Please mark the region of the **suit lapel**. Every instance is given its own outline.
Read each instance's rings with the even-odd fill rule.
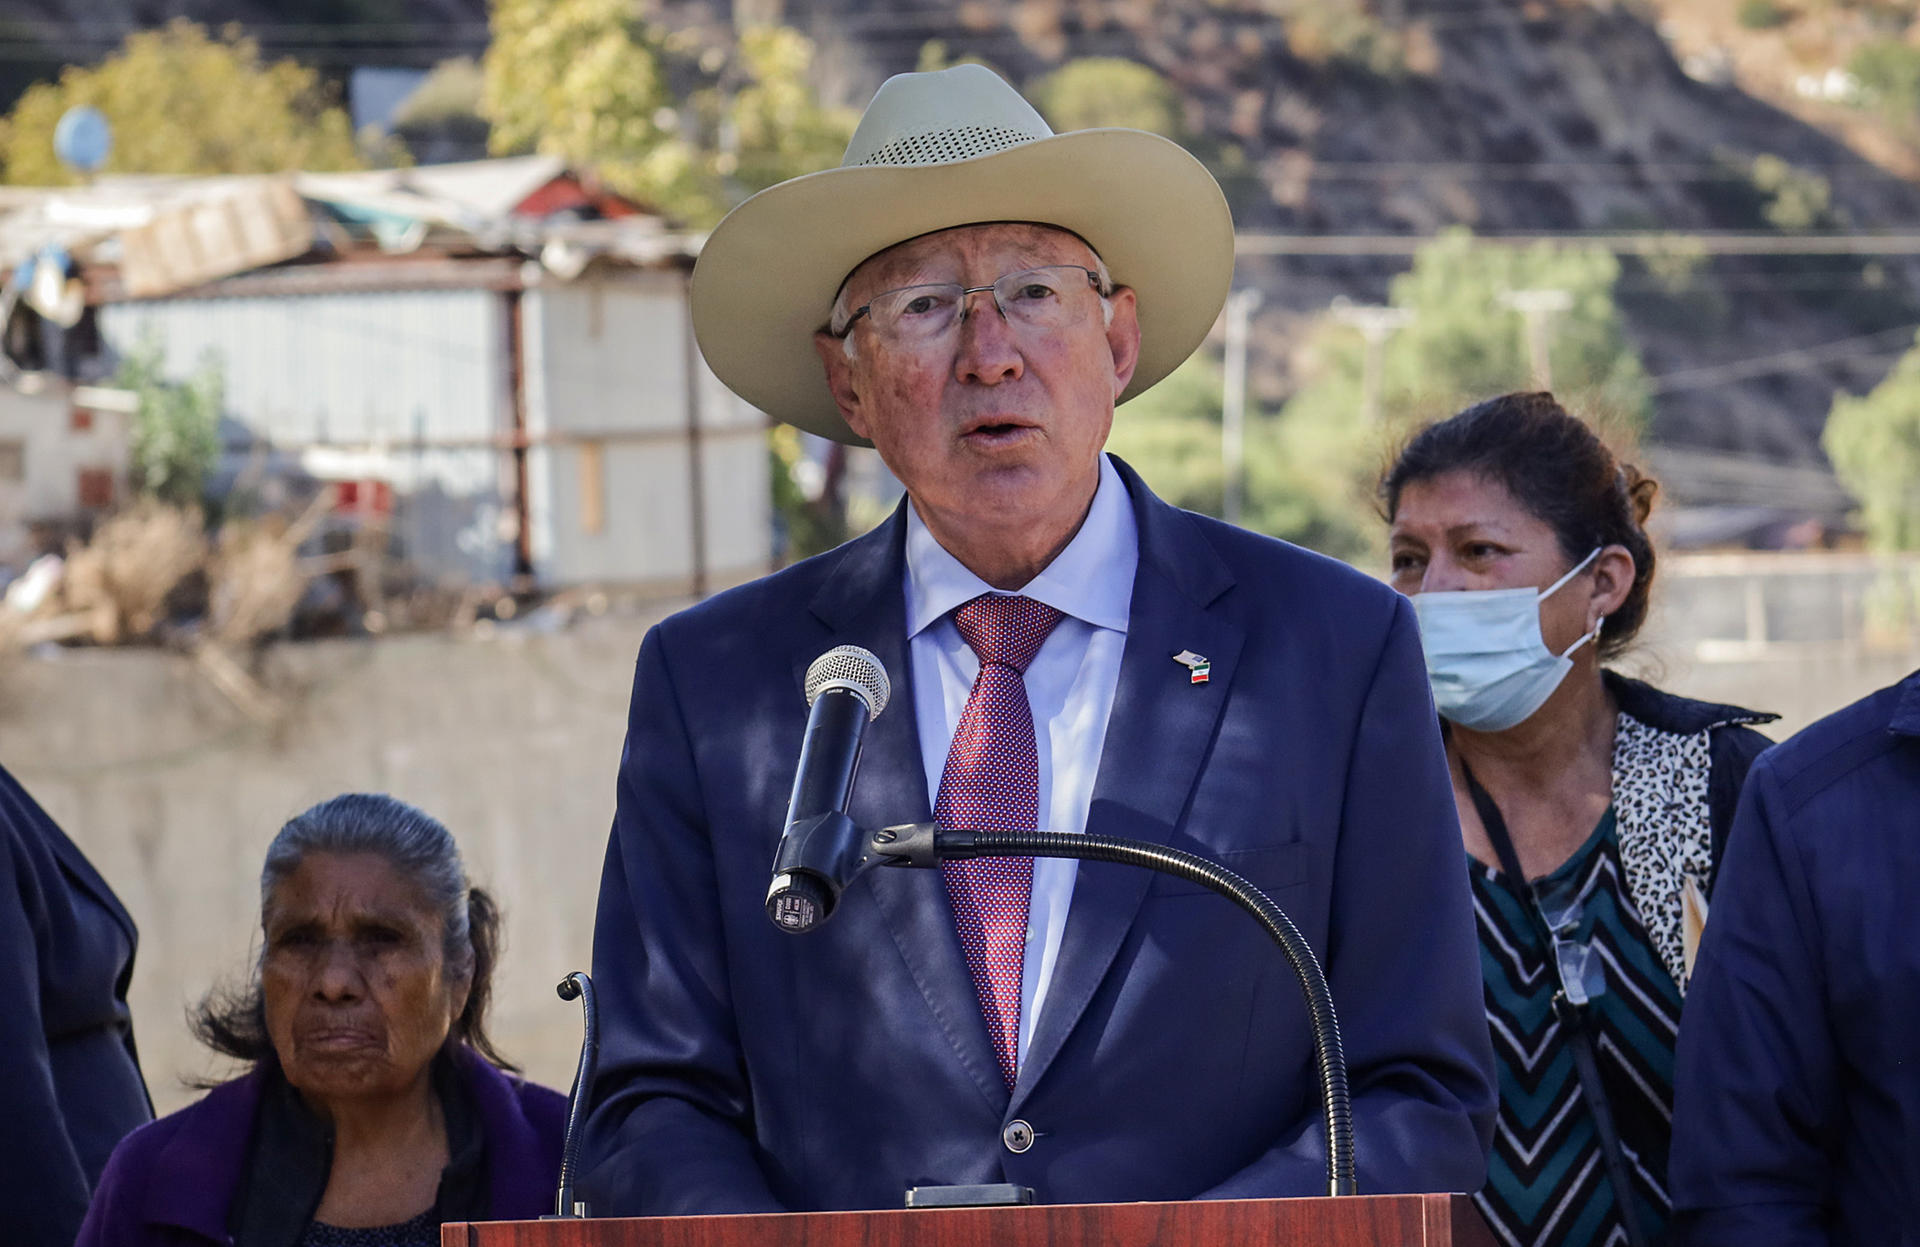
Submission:
[[[1233,585],[1231,574],[1188,517],[1154,497],[1125,464],[1115,461],[1134,501],[1141,543],[1128,634],[1087,822],[1087,832],[1166,844],[1179,824],[1218,726],[1244,640],[1244,629],[1213,604]],[[1092,999],[1127,936],[1153,877],[1150,871],[1120,864],[1083,862],[1079,865],[1061,947],[1014,1094],[1016,1105],[1043,1076]],[[1197,685],[1173,656],[1189,648],[1211,660],[1209,682]]]
[[[918,732],[911,659],[905,629],[905,501],[887,524],[851,544],[838,569],[809,606],[832,633],[826,645],[853,644],[868,649],[882,662],[892,684],[887,709],[868,726],[848,816],[868,831],[895,824],[932,821],[932,814]],[[998,1113],[1007,1103],[1007,1093],[959,942],[942,875],[939,871],[893,868],[870,871],[852,886],[870,893],[914,982],[952,1046],[960,1064]],[[809,648],[795,657],[797,685],[821,649]]]

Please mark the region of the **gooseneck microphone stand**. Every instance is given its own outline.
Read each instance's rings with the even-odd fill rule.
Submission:
[[[556,987],[556,993],[563,1000],[583,999],[584,1033],[579,1062],[569,1101],[556,1199],[556,1212],[541,1219],[575,1219],[589,1216],[588,1206],[575,1198],[581,1128],[597,1064],[598,1048],[597,1004],[591,979],[585,972],[574,971],[568,974]]]
[[[1120,863],[1150,869],[1198,883],[1236,902],[1257,920],[1279,946],[1301,983],[1315,1045],[1327,1146],[1328,1193],[1337,1196],[1357,1194],[1348,1075],[1332,999],[1316,955],[1281,908],[1250,882],[1204,857],[1181,850],[1118,837],[1040,832],[988,832],[938,828],[929,822],[885,828],[855,842],[865,850],[846,853],[834,873],[843,877],[823,880],[835,896],[855,877],[876,866],[937,867],[941,861],[991,857],[1048,857]],[[811,928],[786,922],[782,928],[799,932]]]

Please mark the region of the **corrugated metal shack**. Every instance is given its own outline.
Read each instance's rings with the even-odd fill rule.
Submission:
[[[63,193],[37,210],[67,223],[62,241],[83,278],[106,356],[157,348],[167,374],[183,381],[211,359],[225,376],[223,487],[256,490],[279,483],[334,483],[343,512],[386,528],[410,567],[430,579],[550,590],[585,584],[695,594],[763,573],[772,557],[764,418],[717,383],[692,344],[685,293],[698,238],[681,234],[549,158],[530,157],[369,173],[125,182]]]

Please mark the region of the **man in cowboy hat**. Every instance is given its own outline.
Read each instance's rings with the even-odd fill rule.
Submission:
[[[874,444],[910,496],[886,525],[825,555],[710,600],[658,625],[642,645],[595,936],[604,1037],[586,1146],[587,1186],[601,1214],[897,1207],[909,1185],[1016,1183],[1050,1203],[1326,1193],[1325,1154],[1312,1042],[1291,970],[1247,915],[1191,884],[1114,864],[999,861],[871,872],[848,888],[826,927],[798,938],[771,925],[762,906],[808,710],[799,681],[817,654],[848,643],[873,652],[900,692],[871,725],[848,814],[864,828],[911,822],[1120,835],[1208,854],[1275,897],[1323,961],[1345,1035],[1361,1191],[1474,1190],[1481,1182],[1495,1099],[1476,950],[1450,789],[1410,607],[1389,589],[1331,560],[1165,505],[1103,448],[1116,406],[1171,372],[1209,332],[1232,278],[1232,221],[1212,176],[1176,144],[1136,130],[1051,133],[1035,111],[987,69],[968,66],[890,79],[870,104],[841,167],[774,186],[740,206],[711,235],[693,279],[693,321],[706,360],[729,386],[771,414],[822,435]]]

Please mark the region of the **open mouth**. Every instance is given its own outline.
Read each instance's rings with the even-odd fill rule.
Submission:
[[[1011,420],[989,420],[975,425],[965,431],[962,439],[972,444],[993,446],[1010,443],[1036,432],[1034,425]]]

